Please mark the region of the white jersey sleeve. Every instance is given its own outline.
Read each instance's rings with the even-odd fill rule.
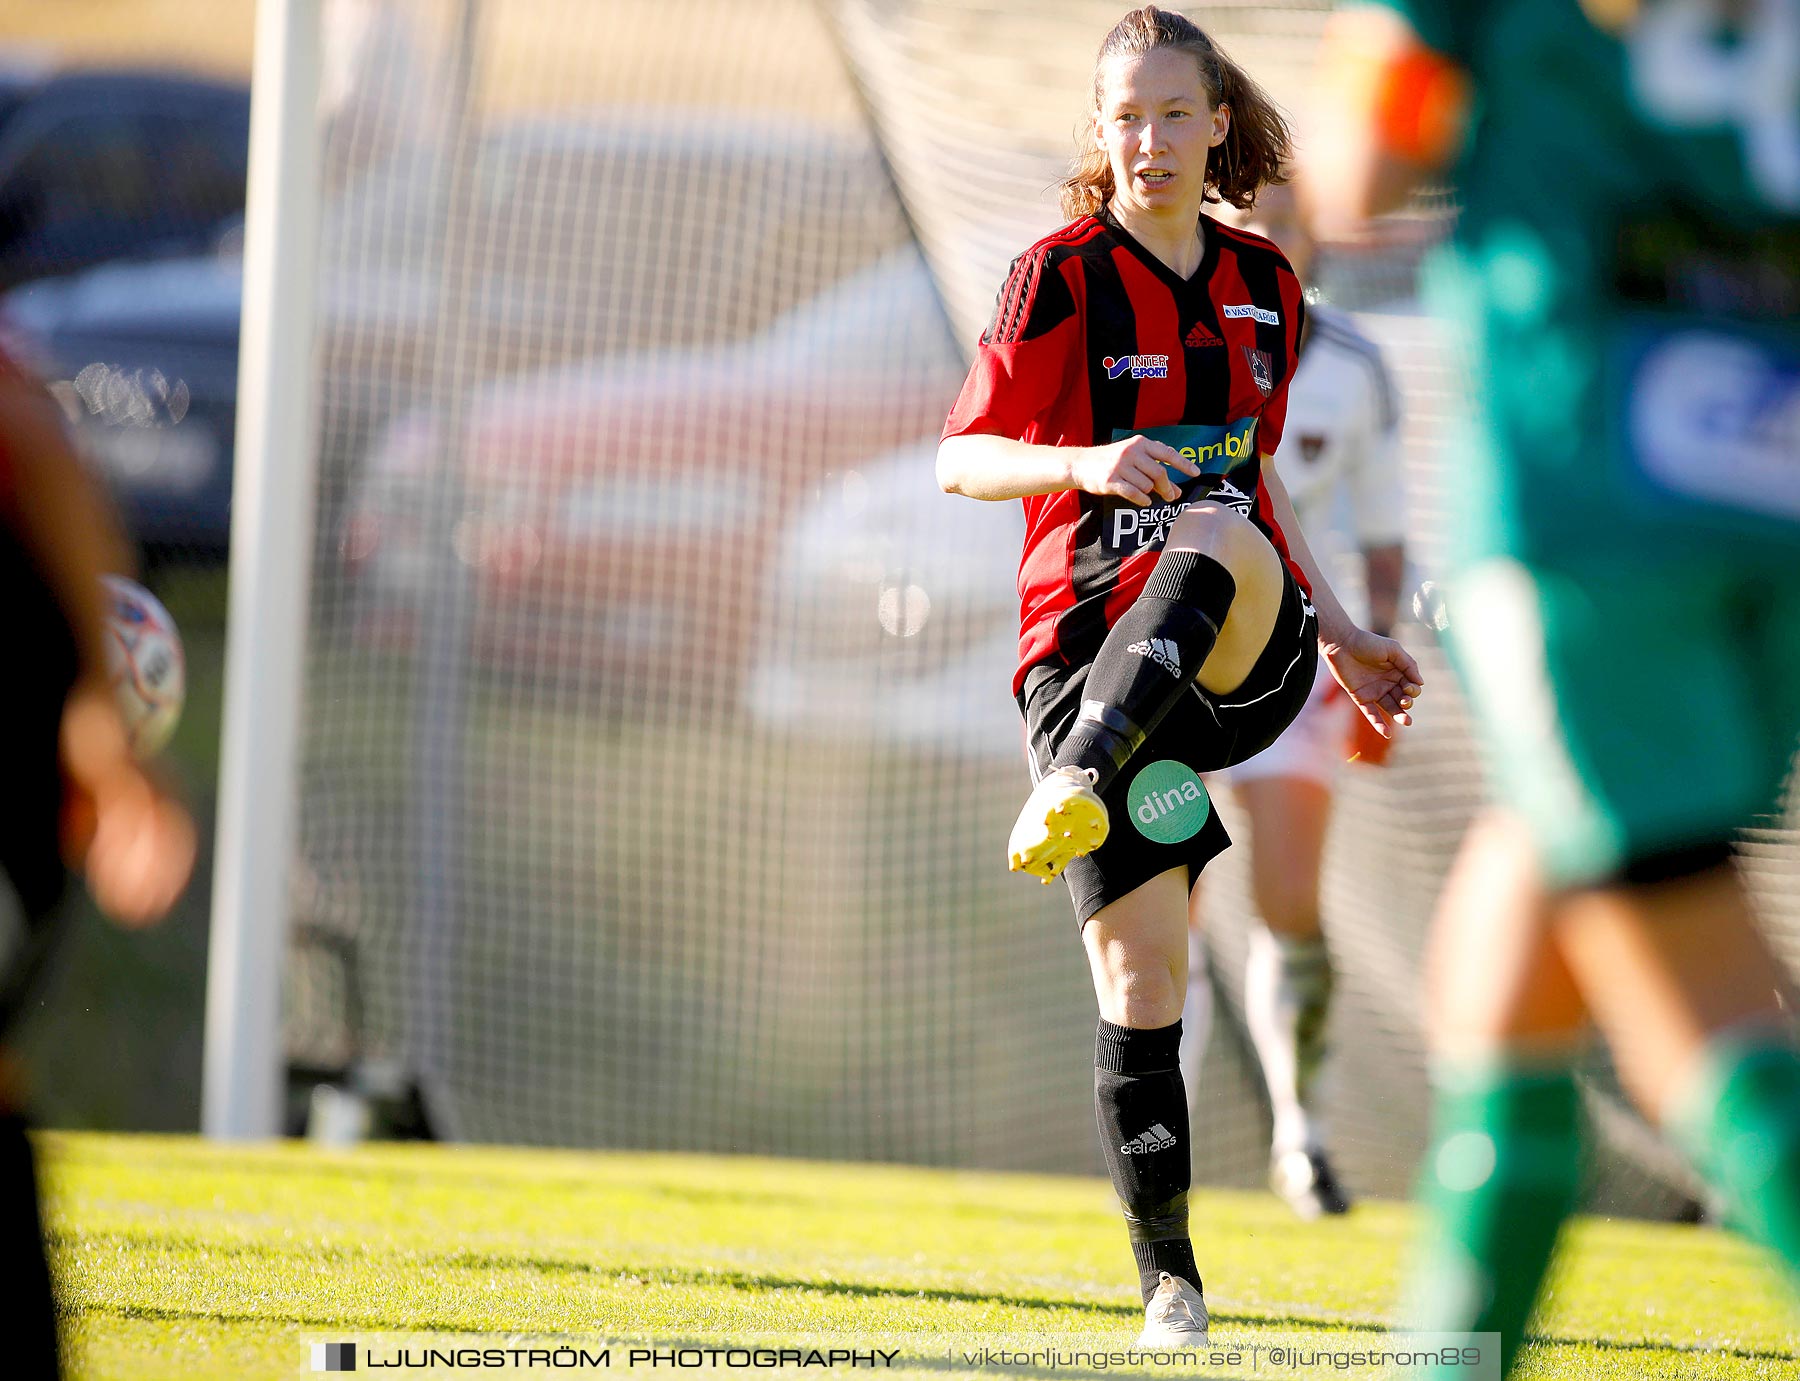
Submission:
[[[1289,392],[1289,418],[1278,461],[1303,531],[1316,554],[1322,547],[1348,556],[1360,548],[1399,541],[1405,526],[1398,395],[1379,350],[1342,315],[1323,306],[1309,311],[1310,326]]]
[[[1397,393],[1378,348],[1355,328],[1347,317],[1326,307],[1309,308],[1309,328],[1289,390],[1288,417],[1277,461],[1306,540],[1353,619],[1366,618],[1362,549],[1399,542],[1406,528]]]
[[[1401,543],[1405,528],[1405,501],[1401,449],[1401,415],[1398,392],[1378,347],[1358,334],[1353,349],[1361,361],[1367,389],[1367,400],[1355,448],[1347,455],[1344,476],[1349,494],[1353,526],[1358,544],[1364,549]]]

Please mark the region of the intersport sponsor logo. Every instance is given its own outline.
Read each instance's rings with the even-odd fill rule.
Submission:
[[[1103,358],[1102,363],[1109,379],[1116,380],[1128,373],[1132,379],[1167,379],[1169,356],[1165,354],[1139,354],[1141,355],[1109,356]]]

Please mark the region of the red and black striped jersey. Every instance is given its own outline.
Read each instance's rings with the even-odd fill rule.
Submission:
[[[1222,499],[1252,520],[1271,540],[1304,591],[1311,592],[1275,521],[1257,457],[1279,445],[1305,310],[1300,285],[1284,256],[1268,239],[1203,218],[1203,258],[1191,279],[1180,279],[1103,210],[1048,235],[1015,260],[943,435],[1000,434],[1035,444],[1089,446],[1144,432],[1209,456],[1203,476],[1183,482],[1181,500],[1146,507],[1074,490],[1026,498],[1026,538],[1020,568],[1021,628],[1016,693],[1028,668],[1052,656],[1072,666],[1092,659],[1111,626],[1140,594],[1177,514],[1202,498]]]

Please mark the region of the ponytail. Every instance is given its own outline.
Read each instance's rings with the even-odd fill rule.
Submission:
[[[1253,207],[1258,190],[1265,185],[1280,185],[1288,180],[1285,169],[1292,159],[1292,139],[1288,120],[1264,90],[1226,54],[1214,46],[1213,51],[1218,76],[1217,103],[1229,106],[1230,120],[1226,137],[1209,161],[1207,181],[1220,200],[1242,211]]]

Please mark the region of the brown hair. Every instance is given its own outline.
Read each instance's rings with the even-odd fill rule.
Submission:
[[[1287,181],[1284,167],[1291,157],[1291,134],[1286,117],[1261,88],[1214,43],[1210,36],[1185,16],[1149,5],[1129,13],[1106,35],[1096,58],[1093,81],[1093,110],[1098,113],[1104,93],[1104,66],[1111,57],[1140,56],[1168,47],[1193,55],[1211,105],[1229,107],[1230,120],[1227,137],[1208,160],[1204,200],[1225,202],[1243,211],[1251,208],[1261,185]],[[1058,184],[1063,214],[1071,220],[1093,213],[1109,202],[1116,190],[1107,151],[1092,147],[1084,129],[1070,173]]]

